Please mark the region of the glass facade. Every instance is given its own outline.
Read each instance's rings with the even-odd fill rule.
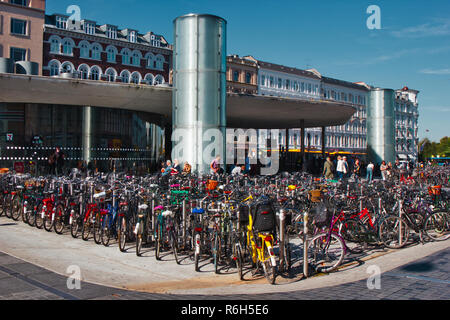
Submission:
[[[47,158],[53,153],[56,147],[60,146],[66,157],[65,169],[86,167],[104,172],[110,171],[115,167],[119,171],[129,171],[135,173],[153,172],[159,163],[164,160],[165,148],[165,140],[164,127],[160,117],[149,113],[106,108],[77,106],[0,103],[0,167],[13,168],[15,162],[22,162],[26,164],[26,169],[30,164],[39,168],[39,174],[45,174],[48,166]]]

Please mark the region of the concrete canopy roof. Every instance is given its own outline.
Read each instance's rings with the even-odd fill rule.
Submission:
[[[0,102],[86,106],[104,107],[146,112],[162,116],[170,121],[172,114],[172,88],[168,87],[113,83],[98,81],[12,74],[0,74]],[[314,127],[344,125],[357,110],[351,105],[326,101],[315,101],[291,99],[274,97],[228,94],[227,99],[227,126],[233,128],[276,129],[293,128],[299,128],[301,119],[305,119],[305,127]]]

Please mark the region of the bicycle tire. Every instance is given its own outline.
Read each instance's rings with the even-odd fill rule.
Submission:
[[[16,194],[13,198],[11,202],[11,217],[14,221],[18,221],[20,217],[21,212],[20,207],[21,209],[21,205],[20,196]]]
[[[80,229],[81,222],[80,215],[78,211],[75,211],[71,218],[71,220],[72,220],[70,225],[71,235],[74,238],[78,238],[78,234]]]
[[[41,229],[43,228],[44,222],[45,212],[41,212],[43,211],[43,205],[41,202],[37,208],[35,214],[35,224],[36,228]]]
[[[37,226],[35,225],[36,219],[36,211],[33,204],[30,204],[30,208],[27,211],[27,222],[29,226],[33,227]]]
[[[219,274],[219,265],[221,250],[221,239],[219,233],[216,232],[214,236],[213,246],[214,244],[213,250],[214,268],[215,273],[218,274]]]
[[[197,232],[194,237],[194,242],[195,240],[194,247],[194,257],[195,271],[198,272],[199,272],[199,263],[201,252],[201,237],[199,233]]]
[[[60,236],[63,232],[65,227],[65,213],[64,206],[61,204],[60,204],[56,207],[55,214],[54,227],[55,233],[59,234]]]
[[[410,231],[408,225],[404,219],[401,219],[401,222],[399,217],[395,216],[387,216],[381,223],[379,227],[379,233],[380,241],[387,247],[393,249],[399,249],[404,247],[409,239],[409,235]],[[399,227],[400,223],[402,224],[403,232],[399,240]]]
[[[5,204],[5,208],[4,213],[5,211],[5,215],[7,218],[11,218],[11,196],[9,195],[6,196]]]
[[[56,213],[52,212],[51,211],[51,216],[50,216],[47,214],[44,215],[44,228],[47,232],[51,232],[51,231],[53,228],[54,223],[53,216]]]
[[[136,254],[139,258],[142,254],[141,253],[143,240],[142,238],[142,234],[138,234],[137,236],[136,234]]]
[[[156,260],[160,261],[161,260],[161,256],[162,238],[162,230],[160,225],[158,222],[156,229],[156,243],[155,256]]]
[[[84,241],[88,241],[91,232],[92,226],[91,219],[89,216],[88,219],[85,221],[84,222],[82,226],[82,240]]]
[[[268,246],[265,246],[264,251],[264,255],[267,259],[263,262],[261,262],[263,267],[264,275],[267,280],[269,284],[274,285],[275,283],[276,278],[277,274],[276,267],[272,265],[272,264],[269,251],[267,247]]]
[[[112,217],[108,214],[103,217],[104,221],[101,228],[101,233],[100,235],[101,239],[101,243],[106,247],[109,245],[111,236],[111,232],[110,225]]]
[[[175,259],[175,260],[178,265],[181,263],[178,256],[179,252],[178,243],[177,237],[175,231],[172,230],[171,235],[171,243],[172,249]]]
[[[243,271],[243,264],[242,251],[239,243],[236,243],[235,246],[235,255],[236,267],[238,271],[239,280],[244,280]]]
[[[22,222],[26,224],[28,224],[29,214],[29,210],[28,208],[26,213],[25,211],[25,207],[26,206],[22,205],[21,213],[22,217]],[[28,205],[29,207],[29,202]]]
[[[119,249],[121,252],[125,252],[126,238],[127,223],[125,217],[122,217],[121,219],[118,235]]]
[[[102,228],[103,218],[100,213],[97,213],[94,222],[93,230],[94,238],[94,242],[97,244],[101,244],[101,232]]]
[[[344,259],[345,253],[345,247],[344,243],[340,237],[336,234],[332,233],[330,235],[327,233],[320,233],[313,237],[310,241],[308,247],[308,260],[311,265],[315,268],[316,272],[323,273],[329,273],[334,271],[340,266]],[[328,236],[330,236],[330,241],[328,241]]]
[[[5,197],[2,195],[0,195],[0,217],[4,215],[5,209]]]
[[[434,212],[426,219],[424,227],[424,232],[426,236],[434,241],[442,241],[447,240],[450,236],[450,227],[449,212]]]

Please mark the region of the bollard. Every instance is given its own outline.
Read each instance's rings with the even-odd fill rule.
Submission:
[[[285,266],[285,260],[284,262],[285,254],[285,213],[284,209],[281,209],[279,213],[280,225],[280,269],[283,270]]]
[[[306,278],[309,276],[308,265],[308,218],[308,211],[304,212],[304,226],[303,243],[304,247],[303,258],[303,273]]]

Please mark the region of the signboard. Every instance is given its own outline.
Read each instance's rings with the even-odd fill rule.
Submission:
[[[13,137],[14,137],[13,133],[7,133],[6,136],[6,141],[11,142],[13,141]]]

